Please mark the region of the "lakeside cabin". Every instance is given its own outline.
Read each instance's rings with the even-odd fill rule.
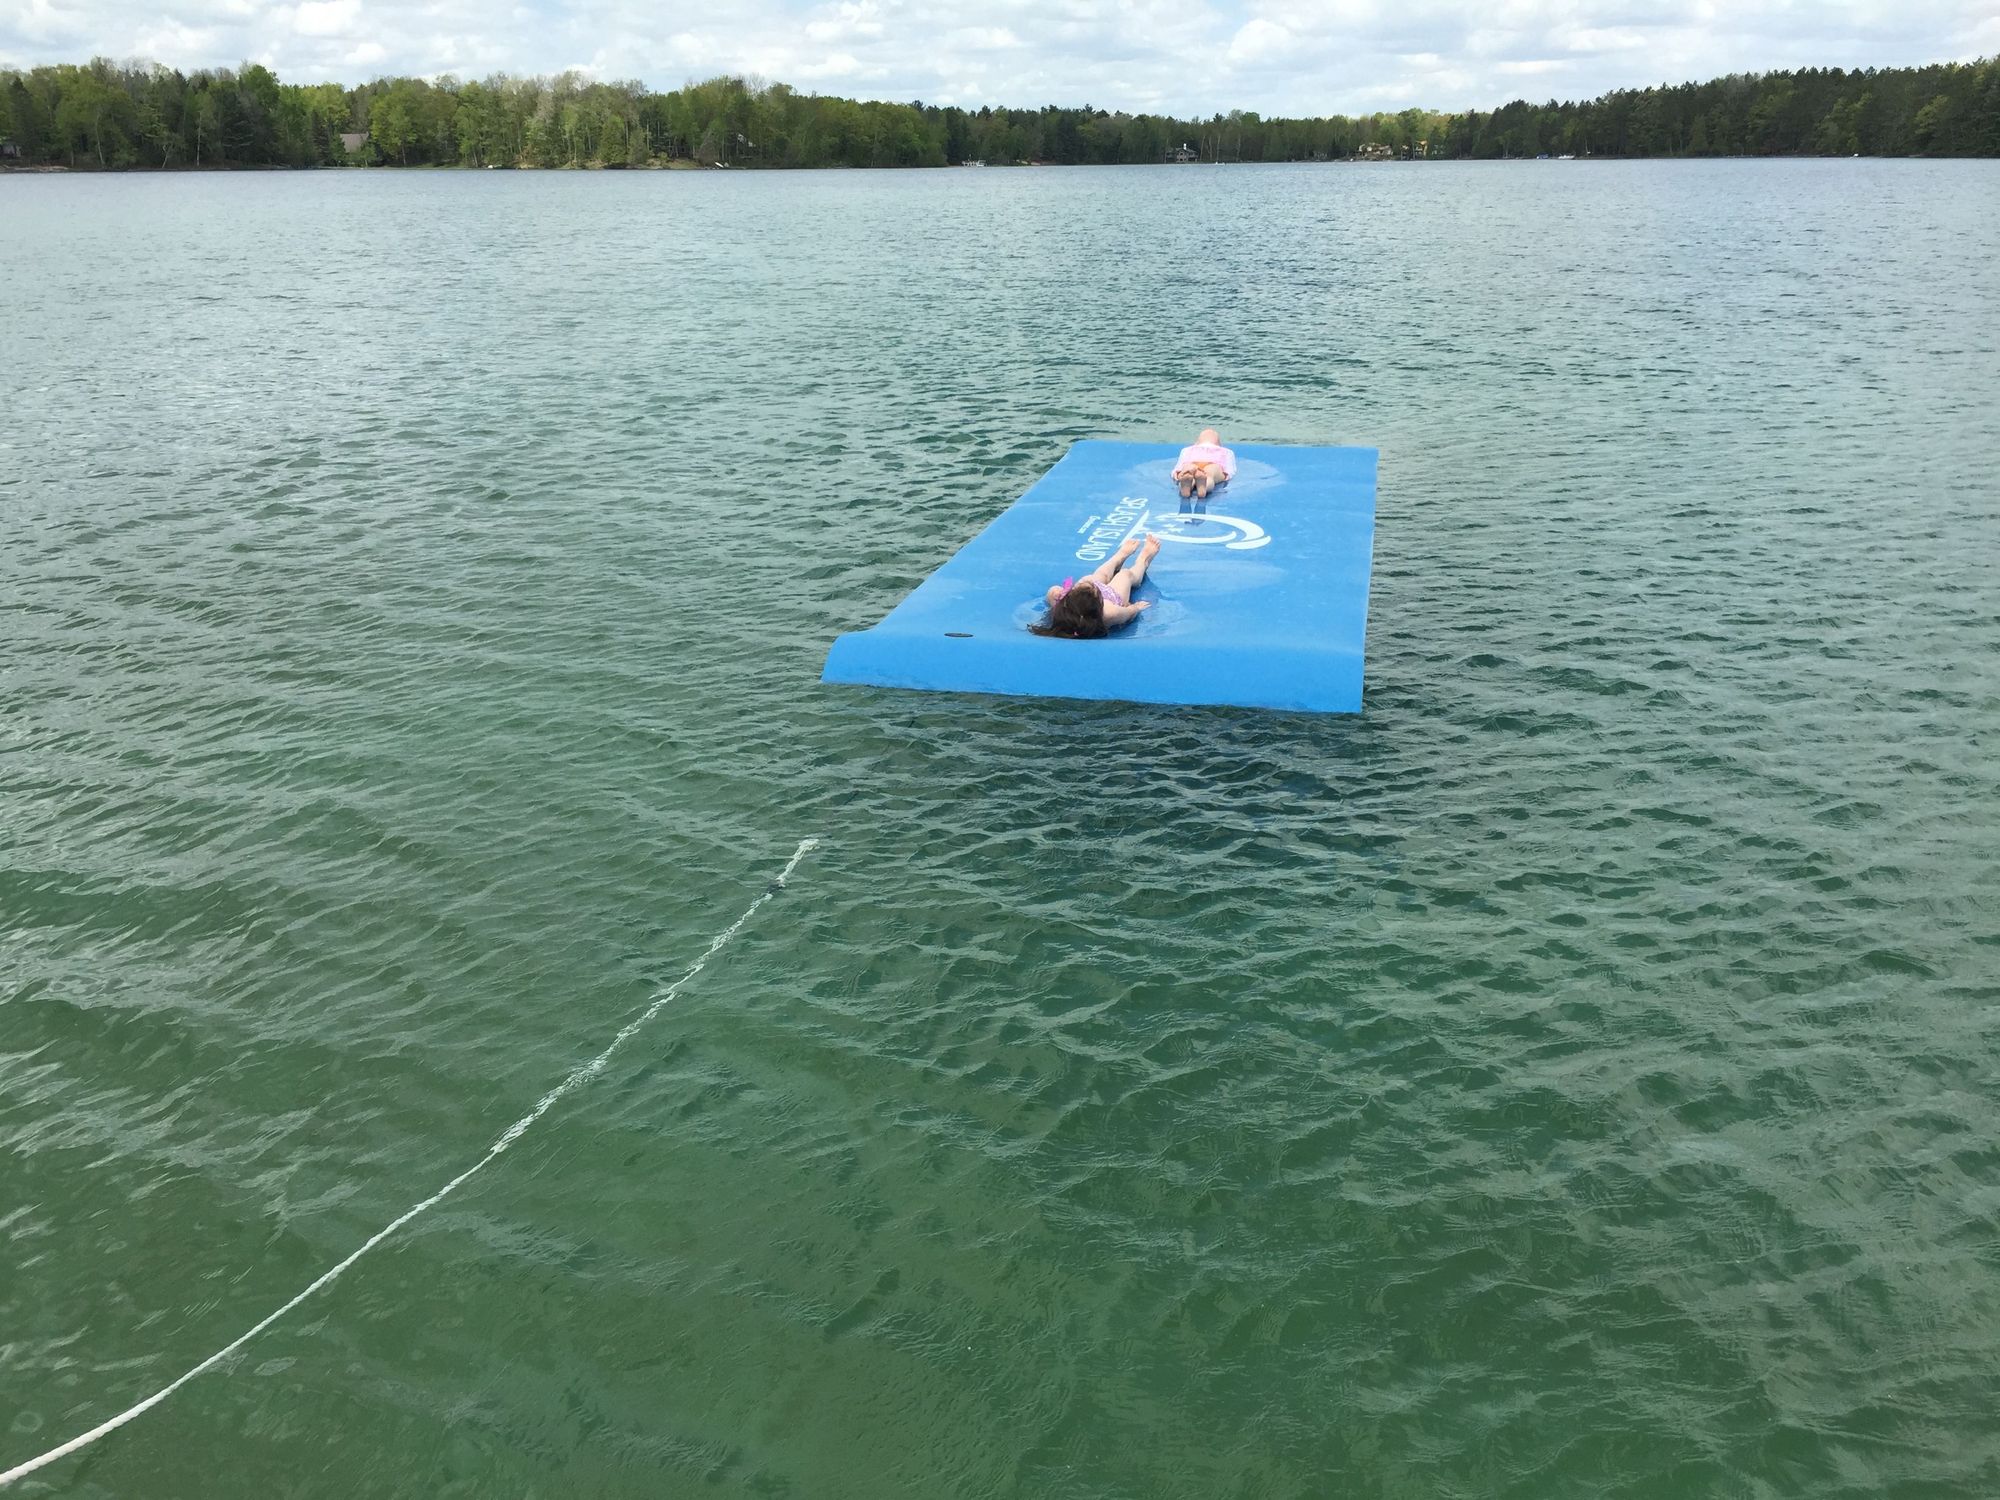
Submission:
[[[1187,164],[1197,162],[1199,152],[1185,142],[1176,147],[1169,148],[1164,154],[1164,160],[1169,163]]]
[[[17,143],[10,139],[0,139],[0,159],[19,159],[22,154],[20,148]]]
[[[346,153],[351,156],[360,153],[366,145],[369,137],[366,131],[341,133],[338,137]]]
[[[1361,145],[1353,156],[1347,159],[1355,162],[1408,161],[1428,159],[1428,139],[1421,139],[1398,148],[1385,143],[1373,142]]]

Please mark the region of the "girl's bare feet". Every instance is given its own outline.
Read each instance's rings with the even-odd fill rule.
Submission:
[[[1140,602],[1136,598],[1136,591],[1146,576],[1150,562],[1160,549],[1161,543],[1157,536],[1150,532],[1146,534],[1144,545],[1139,548],[1137,558],[1119,575],[1126,581],[1125,596],[1136,605]]]
[[[1178,492],[1181,498],[1186,499],[1191,495],[1194,485],[1193,476],[1188,474],[1180,474],[1176,478]]]

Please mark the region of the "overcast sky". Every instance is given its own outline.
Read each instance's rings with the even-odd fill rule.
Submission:
[[[1486,0],[731,0],[306,0],[0,0],[0,64],[142,58],[184,69],[262,61],[287,82],[358,82],[383,74],[548,74],[571,66],[602,79],[636,78],[657,89],[729,71],[822,93],[957,105],[1055,103],[1189,114],[1236,108],[1305,116],[1404,108],[1490,108],[1514,98],[1591,97],[1615,87],[1699,80],[1726,73],[1806,66],[1899,66],[2000,54],[2000,0]]]

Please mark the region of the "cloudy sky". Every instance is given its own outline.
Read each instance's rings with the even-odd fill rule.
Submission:
[[[638,78],[656,89],[721,72],[738,72],[822,93],[967,105],[1061,103],[1188,114],[1236,107],[1292,115],[1404,108],[1489,108],[1513,98],[1590,97],[1608,89],[1783,67],[1898,65],[2000,54],[2000,0],[1238,0],[680,0],[299,0],[0,0],[0,64],[141,58],[185,69],[262,61],[287,82],[358,82],[383,73],[544,74],[572,66],[604,79]]]

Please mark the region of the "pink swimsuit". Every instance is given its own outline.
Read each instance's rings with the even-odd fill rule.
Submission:
[[[1182,450],[1172,472],[1179,474],[1199,464],[1208,464],[1220,467],[1226,476],[1233,477],[1238,463],[1233,451],[1223,445],[1197,443],[1186,447]]]
[[[1124,597],[1112,586],[1105,584],[1097,584],[1094,579],[1087,578],[1080,580],[1066,578],[1060,586],[1065,594],[1079,582],[1093,584],[1103,602],[1121,607],[1128,606],[1130,601]]]

